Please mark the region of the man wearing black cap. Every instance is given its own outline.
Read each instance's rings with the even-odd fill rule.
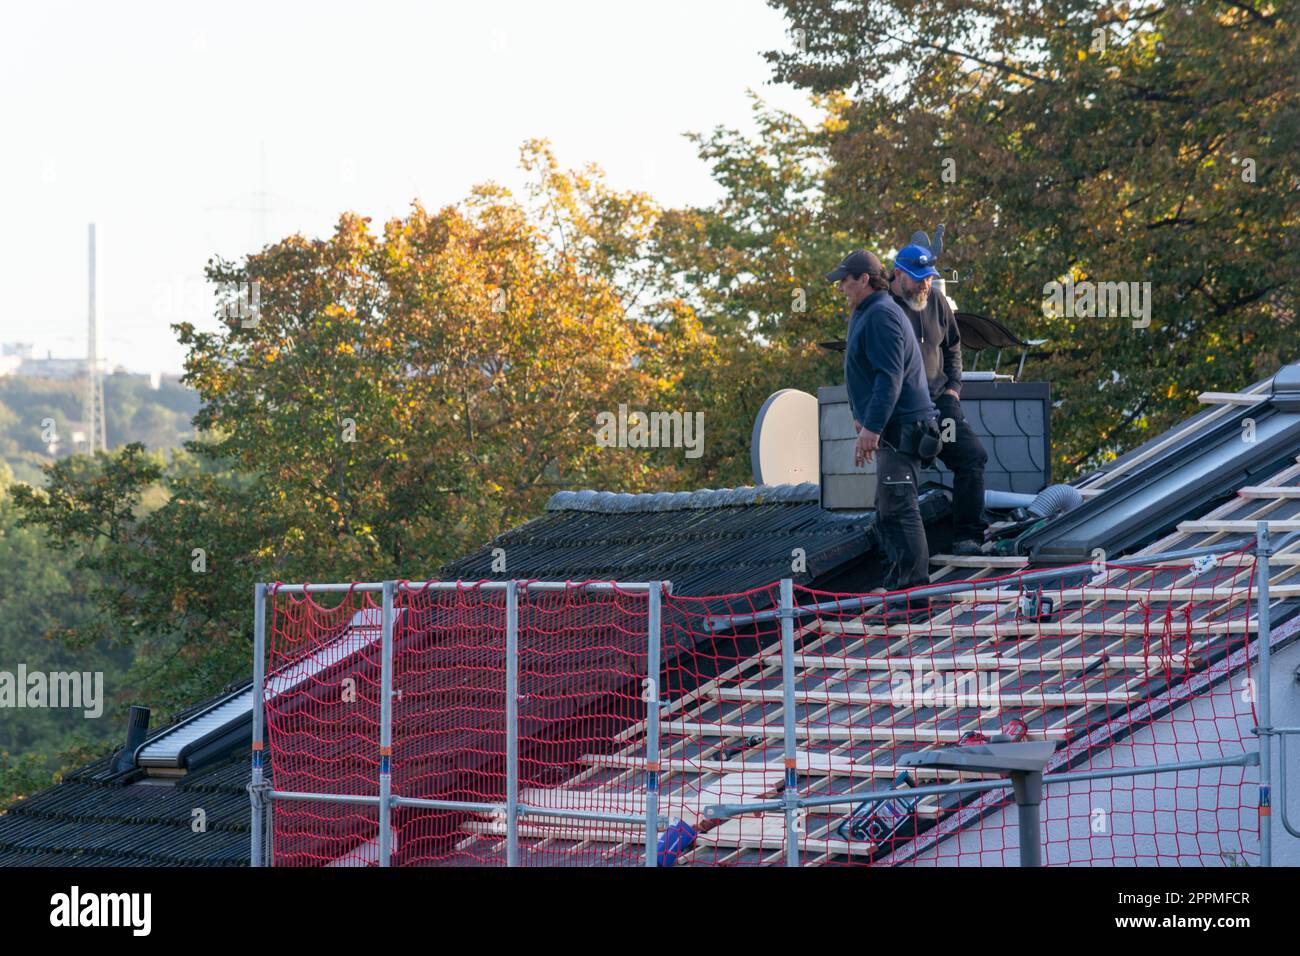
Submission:
[[[953,534],[952,553],[960,555],[980,554],[987,527],[984,512],[986,450],[963,416],[959,394],[962,371],[960,332],[954,315],[942,291],[932,289],[932,282],[940,275],[934,264],[941,249],[942,225],[936,231],[936,243],[932,249],[923,232],[915,234],[911,243],[896,254],[890,286],[894,299],[906,315],[918,339],[930,395],[937,410],[945,441],[938,457],[953,473]]]
[[[890,296],[882,265],[874,255],[860,250],[850,253],[825,279],[837,283],[852,312],[845,352],[845,382],[855,422],[860,423],[854,459],[858,467],[878,454],[876,500],[877,528],[886,558],[885,589],[901,590],[929,583],[929,554],[918,502],[919,473],[937,453],[940,443],[935,408],[931,400],[917,339],[906,316]],[[924,613],[923,601],[908,611]]]

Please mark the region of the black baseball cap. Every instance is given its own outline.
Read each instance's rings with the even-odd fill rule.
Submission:
[[[836,268],[825,274],[825,279],[829,282],[837,282],[845,277],[852,276],[856,277],[865,274],[877,277],[883,277],[883,267],[878,258],[872,254],[863,250],[855,250],[843,259]]]

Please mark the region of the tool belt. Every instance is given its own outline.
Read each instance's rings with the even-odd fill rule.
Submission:
[[[891,444],[898,453],[919,459],[922,467],[929,467],[937,457],[942,447],[941,431],[936,419],[902,424],[892,423],[885,429],[884,439]]]

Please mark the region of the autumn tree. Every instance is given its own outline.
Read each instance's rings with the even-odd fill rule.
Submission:
[[[217,331],[175,326],[187,354],[185,380],[199,391],[198,438],[169,464],[133,445],[109,455],[81,456],[50,467],[45,489],[25,488],[17,498],[32,523],[41,525],[102,577],[100,626],[125,638],[138,650],[134,684],[151,700],[178,707],[247,672],[252,582],[436,577],[442,563],[537,515],[557,488],[591,487],[625,490],[690,487],[682,451],[604,448],[595,441],[596,415],[625,403],[634,408],[667,408],[679,383],[667,330],[632,318],[638,283],[649,275],[642,253],[658,214],[646,197],[611,190],[594,170],[562,171],[542,142],[524,149],[536,188],[519,200],[497,186],[479,187],[463,202],[432,213],[419,205],[375,231],[366,217],[346,213],[328,238],[291,236],[237,263],[213,260],[207,273],[222,297]],[[142,497],[160,485],[166,502],[146,515]]]

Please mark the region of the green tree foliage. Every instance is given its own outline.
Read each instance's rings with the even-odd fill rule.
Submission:
[[[0,669],[15,675],[22,664],[28,672],[99,672],[103,674],[103,713],[89,718],[82,709],[0,709],[0,806],[15,795],[49,783],[55,772],[109,746],[120,731],[129,650],[108,640],[59,640],[60,635],[83,627],[101,613],[94,602],[92,574],[77,567],[75,555],[57,549],[53,540],[41,529],[23,526],[13,493],[17,488],[6,465],[0,462],[0,607]]]
[[[237,650],[247,629],[247,612],[258,527],[245,499],[249,481],[181,452],[168,466],[159,453],[148,453],[137,443],[113,452],[73,456],[48,466],[45,487],[14,485],[13,498],[22,514],[20,525],[44,530],[49,553],[71,558],[78,580],[87,582],[87,597],[96,613],[74,623],[65,622],[53,632],[67,648],[83,650],[103,646],[123,648],[130,667],[117,684],[114,697],[120,702],[143,702],[160,709],[160,717],[212,692],[248,665]],[[164,491],[161,505],[150,508],[145,499],[160,485]]]
[[[826,124],[810,127],[796,117],[753,100],[756,136],[725,128],[691,136],[724,196],[710,207],[669,210],[659,220],[651,259],[661,272],[659,310],[682,375],[676,389],[684,406],[707,409],[709,439],[701,463],[701,484],[728,486],[753,483],[749,450],[754,417],[769,394],[784,387],[811,391],[842,379],[840,354],[818,348],[816,342],[844,336],[845,303],[822,276],[854,246],[852,236],[828,226],[824,195],[835,98],[825,98]]]
[[[1064,0],[1033,4],[998,0],[871,1],[851,4],[822,0],[774,0],[787,17],[795,44],[770,54],[776,77],[816,91],[850,93],[829,147],[833,166],[827,183],[827,228],[860,237],[862,244],[897,248],[915,228],[946,221],[952,240],[944,264],[961,275],[954,290],[962,307],[1001,318],[1025,338],[1047,338],[1050,357],[1031,372],[1051,382],[1060,407],[1052,428],[1059,476],[1101,463],[1194,411],[1198,391],[1242,386],[1295,358],[1300,177],[1300,87],[1295,76],[1300,50],[1294,6],[1268,2],[1104,3]],[[1137,330],[1123,318],[1076,318],[1044,314],[1044,288],[1068,274],[1078,280],[1152,283],[1151,327]]]

